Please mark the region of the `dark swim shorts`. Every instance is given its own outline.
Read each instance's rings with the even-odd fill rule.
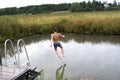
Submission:
[[[54,48],[60,47],[61,46],[60,42],[56,42],[58,43],[54,43]]]

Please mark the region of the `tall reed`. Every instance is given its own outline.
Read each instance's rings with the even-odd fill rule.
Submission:
[[[17,38],[21,38],[27,36],[29,36],[37,34],[47,34],[51,33],[54,27],[56,27],[60,30],[59,31],[66,33],[70,33],[85,34],[92,34],[109,35],[120,35],[120,11],[111,11],[107,12],[90,12],[72,13],[68,13],[62,14],[64,13],[58,14],[48,14],[30,15],[20,15],[4,16],[0,16],[0,41],[4,41],[7,38],[13,39]]]

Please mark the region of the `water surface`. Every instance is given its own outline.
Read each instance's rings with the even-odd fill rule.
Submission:
[[[62,80],[119,80],[120,78],[120,36],[96,36],[76,35],[70,34],[72,35],[66,35],[66,37],[62,39],[61,40],[61,44],[63,45],[65,54],[63,60],[60,60],[56,54],[55,54],[53,46],[51,49],[50,44],[50,35],[41,35],[30,37],[28,37],[24,39],[27,45],[26,45],[29,55],[31,63],[31,65],[37,67],[37,70],[39,70],[43,69],[44,75],[44,80],[55,80],[60,76],[58,75],[62,76],[61,79]],[[24,56],[21,57],[24,58],[20,61],[24,62],[25,60]],[[59,48],[58,47],[59,55],[61,55],[61,52]],[[22,54],[24,54],[23,52]]]

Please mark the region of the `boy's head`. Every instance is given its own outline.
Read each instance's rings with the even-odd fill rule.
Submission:
[[[58,29],[56,28],[54,28],[53,32],[58,32]]]

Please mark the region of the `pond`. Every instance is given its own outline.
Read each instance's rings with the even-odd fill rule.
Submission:
[[[38,69],[39,71],[43,69],[43,76],[44,80],[119,80],[120,78],[119,73],[120,75],[120,36],[105,36],[87,35],[81,35],[71,34],[67,34],[66,37],[61,39],[61,44],[63,45],[65,54],[62,60],[59,59],[55,52],[53,46],[51,49],[50,44],[50,35],[39,35],[25,38],[24,40],[26,43],[26,47],[29,54],[30,60],[32,66],[37,67],[37,71]],[[58,48],[59,55],[61,55],[61,50]],[[22,57],[22,62],[25,62],[24,57]]]

